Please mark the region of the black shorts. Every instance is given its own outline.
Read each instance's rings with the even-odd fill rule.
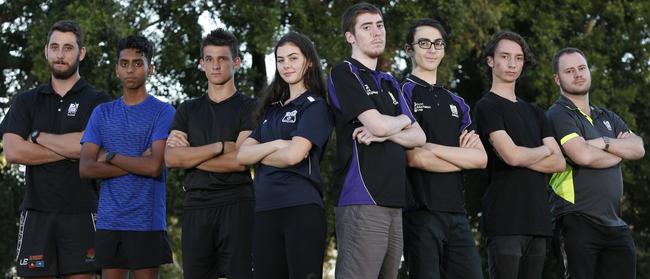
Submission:
[[[213,208],[205,208],[185,209],[183,213],[182,227],[183,261],[184,278],[190,279],[199,278],[215,278],[219,277],[236,278],[252,278],[252,258],[253,226],[255,210],[254,201],[244,201]]]
[[[70,214],[28,210],[21,212],[20,219],[16,261],[17,275],[21,277],[47,277],[86,273],[94,273],[99,270],[96,264],[94,247],[95,225],[94,213]]]
[[[97,263],[100,268],[105,269],[115,268],[120,269],[127,269],[131,270],[157,267],[163,264],[172,263],[172,258],[171,245],[168,239],[166,231],[127,231],[105,230],[101,229],[96,231],[96,240],[95,242]]]

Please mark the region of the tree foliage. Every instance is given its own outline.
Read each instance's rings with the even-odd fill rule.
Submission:
[[[204,75],[198,68],[199,44],[204,30],[198,23],[199,16],[207,14],[235,33],[241,41],[246,66],[237,75],[239,89],[249,95],[257,95],[267,83],[265,57],[272,52],[276,39],[289,30],[305,33],[313,40],[326,67],[325,72],[351,54],[340,30],[340,16],[347,7],[357,1],[279,0],[249,1],[227,0],[132,0],[54,0],[42,1],[21,0],[17,1],[0,1],[0,63],[3,73],[0,77],[0,119],[16,93],[47,81],[49,77],[43,53],[48,27],[59,19],[75,19],[80,23],[86,34],[87,55],[81,65],[81,74],[93,84],[117,97],[120,89],[114,73],[116,53],[115,45],[119,38],[134,33],[146,34],[157,46],[155,78],[150,82],[151,92],[166,97],[175,104],[187,98],[204,94],[206,83]],[[650,91],[650,5],[647,1],[585,0],[554,1],[508,0],[403,1],[375,2],[385,14],[388,44],[379,66],[402,78],[409,70],[403,48],[407,28],[416,18],[433,17],[442,21],[450,35],[445,59],[439,72],[439,79],[473,104],[490,86],[478,57],[483,46],[494,32],[506,29],[520,33],[527,39],[539,63],[525,73],[518,82],[517,91],[520,96],[545,108],[557,99],[559,92],[552,78],[550,60],[557,50],[569,46],[581,48],[587,54],[592,70],[591,102],[617,112],[635,132],[647,139],[650,128],[650,94],[644,94]],[[624,163],[625,194],[623,214],[633,230],[638,250],[638,274],[641,279],[650,276],[648,248],[650,244],[650,162],[644,160]],[[13,265],[13,250],[22,184],[18,167],[0,167],[0,198],[8,202],[2,203],[0,233],[7,236],[0,243],[0,269],[6,270]],[[182,217],[182,172],[173,171],[168,181],[168,215],[176,262],[180,263],[179,223]],[[468,213],[476,228],[477,215],[485,185],[484,172],[470,172],[467,176]],[[323,166],[324,179],[328,187],[331,180],[334,144],[332,139]],[[179,265],[164,268],[166,274],[174,278],[181,272]]]

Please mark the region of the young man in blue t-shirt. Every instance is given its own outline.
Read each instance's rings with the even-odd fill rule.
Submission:
[[[153,46],[146,38],[139,36],[130,36],[118,42],[119,59],[115,69],[123,87],[123,97],[111,102],[100,105],[93,112],[81,141],[83,145],[80,158],[80,175],[84,178],[102,178],[97,218],[96,251],[96,259],[102,270],[102,278],[125,278],[129,269],[133,271],[136,278],[157,278],[159,265],[172,262],[170,244],[166,234],[165,205],[165,190],[166,170],[163,165],[165,144],[175,111],[172,106],[160,101],[147,93],[145,86],[146,79],[153,71],[151,60],[153,53]]]

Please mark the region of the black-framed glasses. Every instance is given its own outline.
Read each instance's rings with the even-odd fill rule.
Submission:
[[[441,50],[445,48],[446,44],[444,40],[442,39],[437,39],[433,41],[433,42],[427,39],[421,39],[411,45],[415,45],[417,44],[420,48],[425,49],[429,49],[433,46],[435,50]]]

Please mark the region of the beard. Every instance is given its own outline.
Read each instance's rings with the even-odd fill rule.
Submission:
[[[68,67],[62,70],[59,70],[54,67],[55,62],[49,62],[48,65],[53,77],[57,79],[65,80],[70,78],[71,77],[77,72],[80,60],[79,54],[72,65],[68,65]]]
[[[583,96],[589,93],[590,85],[590,84],[583,89],[571,89],[564,85],[565,84],[561,82],[560,85],[560,87],[562,91],[563,92],[570,95]]]

